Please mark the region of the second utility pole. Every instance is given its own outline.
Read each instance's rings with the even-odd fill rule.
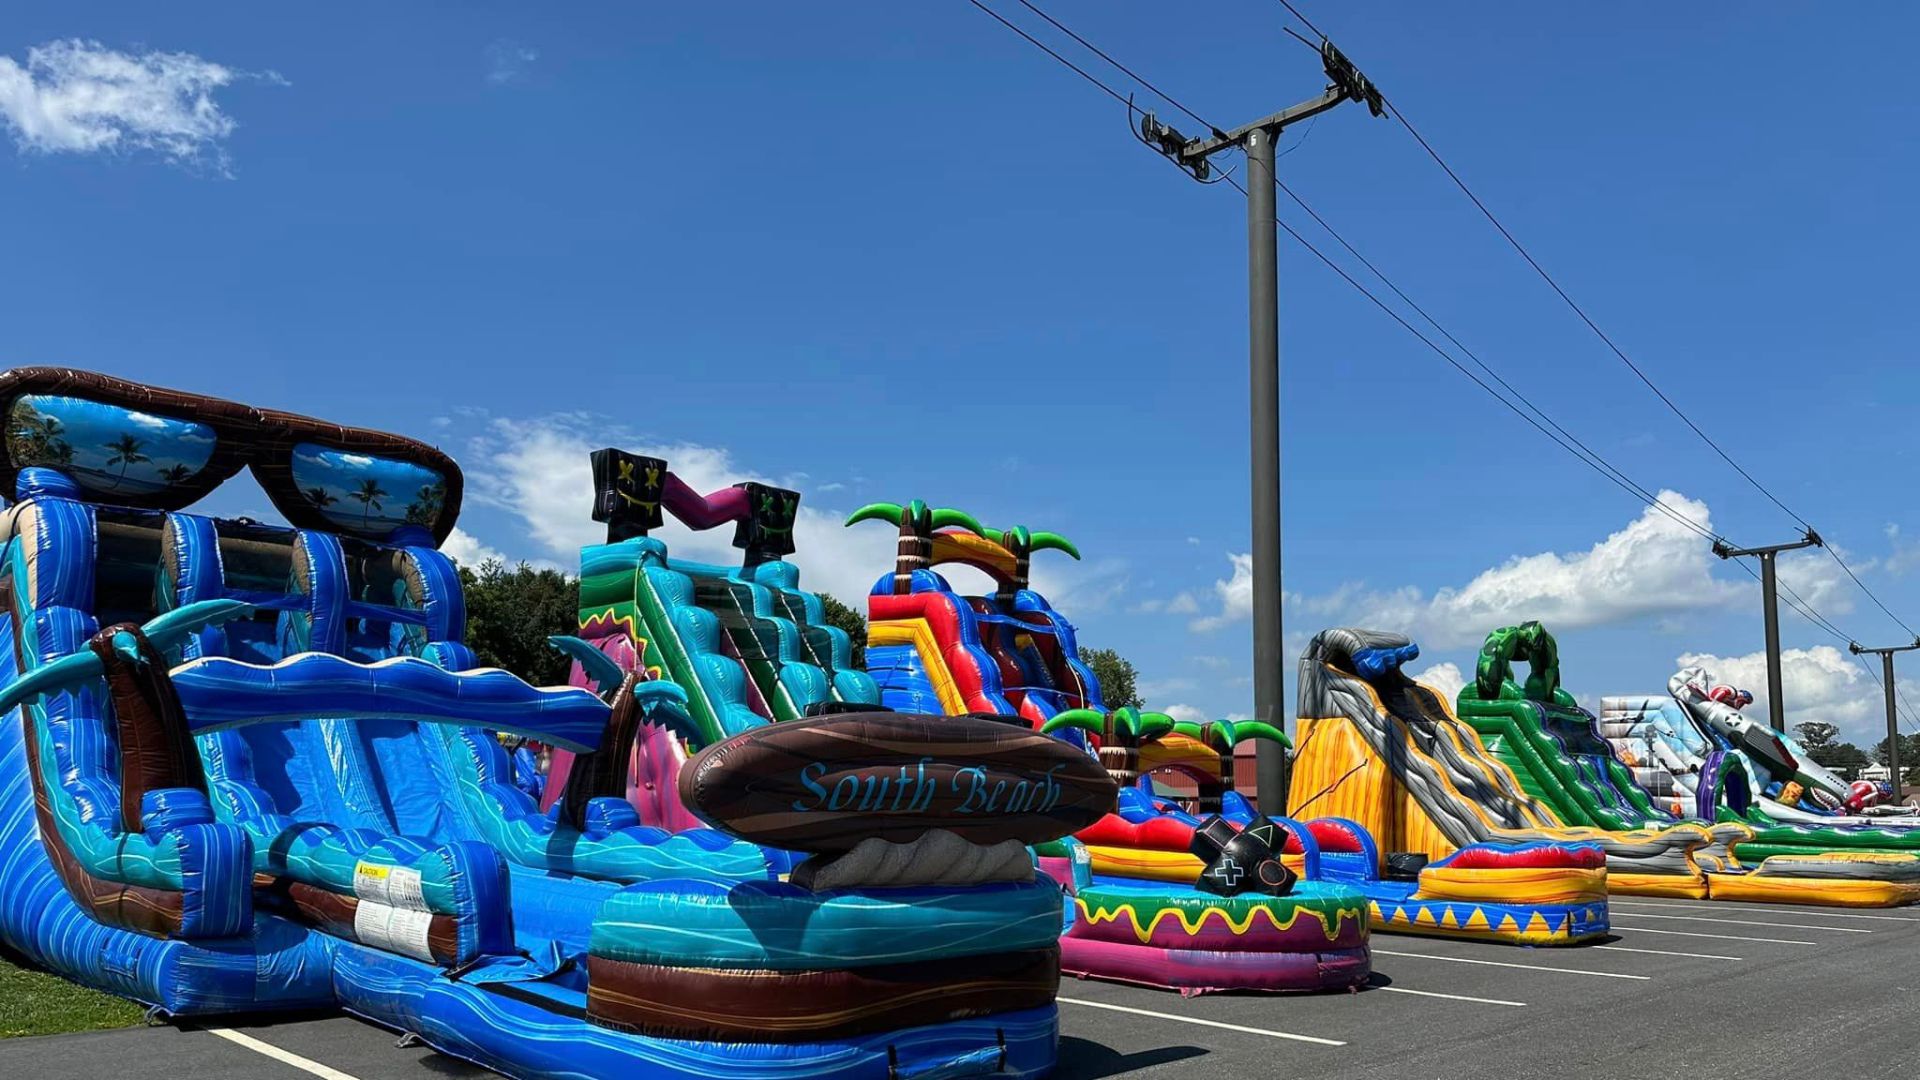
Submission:
[[[1920,637],[1911,644],[1902,646],[1865,649],[1855,643],[1850,643],[1850,650],[1855,656],[1868,653],[1878,654],[1882,660],[1886,715],[1889,775],[1893,793],[1893,804],[1901,804],[1904,786],[1899,747],[1900,738],[1897,724],[1896,689],[1893,653],[1920,649]]]
[[[1323,40],[1320,49],[1329,84],[1322,95],[1228,132],[1213,130],[1209,137],[1186,139],[1148,113],[1141,125],[1142,140],[1163,152],[1199,180],[1208,178],[1210,155],[1237,145],[1245,150],[1249,270],[1250,388],[1253,671],[1254,719],[1284,730],[1283,678],[1287,661],[1282,639],[1281,502],[1275,147],[1285,127],[1327,111],[1347,100],[1365,101],[1374,116],[1383,116],[1385,103],[1377,91],[1331,43]],[[1263,740],[1257,744],[1257,799],[1262,813],[1276,816],[1286,812],[1287,761],[1283,747]]]
[[[1776,559],[1779,552],[1814,546],[1824,546],[1821,538],[1809,527],[1801,540],[1791,543],[1744,549],[1734,549],[1723,540],[1715,540],[1712,550],[1722,559],[1756,555],[1761,561],[1767,668],[1768,703],[1770,726],[1775,732],[1784,732],[1784,706],[1782,692],[1781,648],[1779,636]]]

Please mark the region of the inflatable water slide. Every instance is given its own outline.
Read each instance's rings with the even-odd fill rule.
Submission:
[[[710,827],[677,833],[643,825],[620,791],[637,728],[693,729],[687,693],[627,671],[614,686],[541,688],[477,663],[465,644],[459,575],[437,548],[458,519],[462,476],[448,457],[416,441],[66,369],[0,373],[0,481],[13,493],[0,542],[0,941],[38,965],[177,1017],[338,1006],[511,1076],[873,1078],[1042,1075],[1054,1066],[1061,892],[1024,851],[1084,827],[1111,809],[1114,785],[1082,752],[1011,725],[861,712],[759,726],[715,741],[679,776],[679,800]],[[524,735],[580,755],[560,801],[545,813],[516,785],[495,733]],[[289,526],[197,516],[186,508],[247,467]],[[804,859],[785,880],[768,854],[773,847]]]
[[[1188,817],[1181,852],[1200,870],[1183,881],[1114,877],[1089,847],[1073,839],[1036,847],[1041,865],[1072,895],[1061,945],[1063,972],[1196,993],[1229,990],[1294,991],[1352,987],[1366,982],[1372,972],[1364,898],[1353,889],[1303,881],[1281,859],[1294,840],[1292,829],[1249,812],[1236,822]],[[846,524],[882,519],[899,530],[894,572],[881,576],[869,597],[867,661],[884,707],[953,718],[986,717],[1036,731],[1085,756],[1087,718],[1107,718],[1098,681],[1079,656],[1073,628],[1029,583],[1031,555],[1040,549],[1079,554],[1063,536],[1023,528],[988,530],[966,512],[915,502],[863,506]],[[1191,724],[1178,731],[1166,717],[1123,710],[1099,747],[1099,762],[1120,786],[1123,803],[1163,817],[1132,783],[1161,769],[1180,770],[1197,779],[1220,810],[1220,756]],[[962,597],[935,568],[952,562],[987,572],[996,587],[992,596]]]
[[[1741,823],[1674,820],[1658,814],[1593,729],[1593,720],[1559,686],[1557,652],[1544,632],[1519,629],[1491,634],[1473,683],[1462,689],[1458,715],[1440,693],[1407,677],[1401,667],[1419,655],[1417,647],[1402,635],[1362,630],[1329,630],[1317,636],[1301,662],[1298,744],[1290,796],[1294,814],[1312,809],[1354,819],[1399,857],[1417,863],[1487,839],[1575,841],[1594,844],[1606,853],[1608,890],[1627,894],[1884,906],[1913,900],[1913,861],[1902,856],[1805,854],[1764,859],[1757,867],[1744,866],[1731,849],[1753,837],[1753,829]],[[1531,670],[1524,686],[1512,680],[1511,663],[1522,658]]]
[[[913,501],[906,504],[874,503],[853,512],[846,524],[881,519],[900,531],[895,571],[870,594],[866,667],[877,683],[882,702],[892,708],[934,714],[1019,715],[1038,725],[1064,709],[1088,707],[1101,699],[1098,679],[1079,657],[1074,629],[1030,584],[1031,555],[1037,550],[1059,550],[1078,560],[1078,549],[1057,534],[1019,527],[991,534],[964,512]],[[997,589],[992,596],[964,597],[952,591],[932,568],[948,563],[971,566],[991,576]]]
[[[1152,881],[1182,889],[1205,888],[1218,857],[1218,844],[1207,835],[1212,816],[1244,831],[1270,820],[1278,862],[1309,886],[1355,892],[1374,929],[1521,943],[1570,944],[1604,935],[1607,927],[1603,860],[1598,848],[1550,842],[1481,844],[1446,861],[1404,872],[1388,865],[1380,844],[1357,822],[1336,818],[1265,818],[1233,789],[1233,746],[1246,738],[1286,739],[1266,724],[1176,723],[1164,714],[1107,708],[1091,675],[1069,678],[1081,669],[1070,625],[1027,585],[1027,554],[1041,546],[1028,538],[1048,536],[1048,545],[1075,554],[1064,539],[1024,530],[985,530],[969,515],[915,503],[856,513],[849,523],[877,516],[901,526],[896,572],[878,581],[870,598],[869,640],[890,643],[885,653],[869,644],[869,662],[885,705],[960,714],[1021,705],[1019,712],[1044,730],[1088,741],[1121,787],[1118,811],[1078,834],[1097,886],[1139,888]],[[986,571],[997,584],[993,596],[959,597],[934,567],[957,560]],[[1181,775],[1197,796],[1184,808],[1154,794],[1153,778]],[[1052,634],[1029,635],[1019,612],[1045,612]],[[1082,917],[1097,917],[1102,908],[1082,902]],[[1070,951],[1081,927],[1073,927],[1063,946]],[[1050,680],[1036,688],[1036,672]]]
[[[1755,836],[1737,847],[1744,858],[1824,852],[1920,852],[1920,820],[1900,808],[1879,804],[1891,790],[1864,780],[1850,785],[1816,763],[1796,741],[1741,713],[1733,702],[1752,697],[1719,683],[1698,667],[1678,671],[1670,681],[1671,696],[1632,695],[1604,698],[1600,729],[1620,759],[1664,811],[1682,815],[1713,814],[1752,825]]]
[[[1600,723],[1561,688],[1558,644],[1536,621],[1494,631],[1482,649],[1476,680],[1462,690],[1458,713],[1481,734],[1491,752],[1515,768],[1529,792],[1555,805],[1565,819],[1606,828],[1656,826],[1673,821],[1697,821],[1719,832],[1740,829],[1725,860],[1709,870],[1709,896],[1726,899],[1877,906],[1920,901],[1920,831],[1900,827],[1840,826],[1777,823],[1720,807],[1751,789],[1724,768],[1704,786],[1717,797],[1713,812],[1696,817],[1669,815],[1638,782],[1601,733]],[[1531,671],[1524,688],[1511,678],[1511,661],[1526,657]],[[1754,736],[1764,729],[1744,721],[1745,734]],[[1720,708],[1695,686],[1699,701]]]
[[[1753,700],[1751,694],[1724,684],[1700,667],[1688,667],[1671,676],[1668,695],[1622,695],[1603,697],[1599,729],[1623,764],[1667,813],[1702,817],[1731,813],[1761,828],[1782,823],[1815,826],[1866,826],[1907,828],[1920,826],[1910,809],[1890,805],[1891,785],[1861,780],[1848,783],[1815,761],[1801,743],[1745,715],[1740,708]]]
[[[798,568],[781,557],[794,553],[792,532],[800,497],[797,492],[748,481],[701,496],[672,473],[666,461],[607,448],[590,455],[595,487],[593,519],[608,525],[607,543],[582,549],[578,638],[555,643],[574,656],[573,685],[618,685],[613,674],[594,680],[586,666],[617,668],[680,687],[691,725],[683,731],[655,723],[642,726],[628,770],[626,795],[646,824],[685,829],[699,825],[672,793],[687,752],[772,721],[795,719],[838,703],[877,704],[880,696],[871,676],[853,665],[846,631],[826,624],[820,597],[798,588]],[[667,513],[695,531],[734,525],[733,545],[743,551],[741,566],[724,567],[671,558],[664,543],[647,534],[665,521]],[[555,753],[542,797],[543,809],[557,800],[572,764],[570,753]]]

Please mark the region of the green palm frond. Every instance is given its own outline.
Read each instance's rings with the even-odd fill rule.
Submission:
[[[1258,721],[1240,721],[1232,726],[1235,744],[1249,740],[1260,739],[1275,742],[1290,749],[1293,745],[1292,740],[1285,732],[1270,724]]]
[[[1107,731],[1105,715],[1095,710],[1082,708],[1062,711],[1046,721],[1039,730],[1044,734],[1050,734],[1062,728],[1071,727],[1081,729],[1098,736],[1103,736]]]
[[[1182,721],[1174,724],[1174,733],[1190,738],[1217,751],[1229,751],[1238,739],[1236,725],[1229,721],[1222,720],[1205,723]]]
[[[1076,560],[1082,559],[1076,546],[1063,536],[1050,532],[1031,532],[1025,543],[1031,551],[1048,550],[1056,550],[1064,552]]]
[[[881,520],[898,527],[901,523],[905,508],[897,504],[889,503],[872,503],[858,508],[848,517],[844,525],[849,526],[866,520]]]
[[[961,527],[976,535],[985,536],[987,532],[975,517],[957,509],[940,507],[931,509],[931,520],[933,528]]]
[[[1138,740],[1143,743],[1157,740],[1175,731],[1176,723],[1168,714],[1157,712],[1138,713]]]

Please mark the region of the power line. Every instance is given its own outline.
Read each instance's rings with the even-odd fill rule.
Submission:
[[[1326,35],[1292,4],[1287,0],[1279,0],[1283,7],[1305,26],[1312,33],[1325,39]]]
[[[1322,218],[1304,199],[1276,177],[1276,186],[1304,211],[1333,239],[1429,325],[1503,388],[1583,452],[1596,466],[1630,487],[1636,496],[1709,541],[1724,540],[1723,536],[1679,513],[1643,486],[1636,483],[1546,413],[1460,341]]]
[[[1468,379],[1579,460],[1630,495],[1703,538],[1715,541],[1723,537],[1686,516],[1621,471],[1559,424],[1466,347],[1338,233],[1296,193],[1275,178],[1276,185],[1396,295],[1464,355],[1553,429],[1544,426],[1464,366],[1284,222],[1279,222],[1281,228]],[[1218,132],[1217,126],[1028,0],[1016,0],[1076,42],[1202,126]],[[1056,60],[1067,65],[1117,100],[1129,100],[976,0],[969,0]],[[1245,188],[1228,177],[1234,189],[1245,195]]]
[[[1832,546],[1824,546],[1835,561],[1860,590],[1868,596],[1879,609],[1911,635],[1920,638],[1920,634],[1887,607],[1861,580]]]
[[[1225,133],[1202,118],[1191,109],[1138,74],[1028,0],[1016,0],[1023,6],[1121,72],[1196,122],[1208,128],[1214,136],[1224,138]]]
[[[1391,113],[1514,249],[1580,319],[1632,372],[1655,396],[1724,461],[1761,494],[1804,528],[1812,527],[1738,463],[1662,390],[1650,378],[1613,340],[1561,286],[1465,183],[1410,122],[1399,107],[1388,102]]]
[[[1584,310],[1518,239],[1410,121],[1399,106],[1383,95],[1391,114],[1527,264],[1632,373],[1697,436],[1748,483],[1804,529],[1812,530],[1812,526],[1737,462],[1645,373]],[[1827,546],[1830,556],[1875,606],[1910,635],[1919,636],[1910,625],[1898,616],[1861,580],[1839,553]],[[1290,0],[1279,0],[1282,6],[1316,35],[1326,37]]]
[[[1121,103],[1131,107],[1131,100],[1121,94],[1015,24],[1005,18],[979,0],[966,0],[971,4],[1023,38],[1084,79]]]
[[[1470,350],[1332,227],[1297,194],[1275,176],[1274,181],[1277,188],[1302,208],[1312,219],[1395,295],[1457,349],[1516,399],[1526,406],[1524,410],[1460,363],[1453,355],[1443,348],[1283,220],[1276,219],[1277,225],[1342,279],[1458,372],[1575,458],[1630,495],[1701,537],[1711,540],[1725,540],[1723,536],[1683,515],[1633,480],[1553,419]],[[1185,105],[1114,58],[1028,0],[1017,0],[1023,5],[1110,65],[1198,123],[1218,134],[1219,129]],[[968,1],[1045,53],[1132,110],[1134,106],[1131,100],[1075,64],[1050,47],[977,0]],[[1789,606],[1812,624],[1844,643],[1850,643],[1853,639],[1815,609],[1788,585],[1780,582],[1780,588],[1787,593]],[[1532,262],[1531,258],[1471,192],[1429,147],[1428,151],[1455,180],[1519,251]],[[1865,586],[1839,556],[1828,547],[1829,552],[1853,581],[1889,615],[1899,621]],[[1320,31],[1285,0],[1280,1],[1315,34]],[[1247,190],[1230,175],[1221,178],[1244,196]],[[1740,562],[1742,570],[1758,580],[1758,575],[1749,567]],[[1585,318],[1584,313],[1562,292],[1563,299]],[[1904,711],[1910,725],[1920,728],[1909,711]],[[1543,269],[1534,264],[1536,269],[1553,284]],[[1419,140],[1419,134],[1407,123],[1408,130]],[[1611,344],[1597,326],[1592,328]],[[1879,678],[1869,670],[1868,674],[1878,684]],[[1658,389],[1648,380],[1648,386],[1658,393]],[[1774,500],[1784,511],[1788,508]],[[1631,364],[1621,352],[1621,358]],[[1904,691],[1899,694],[1904,702]]]

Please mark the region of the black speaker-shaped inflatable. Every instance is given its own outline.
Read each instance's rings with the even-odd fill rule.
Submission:
[[[750,563],[780,558],[795,551],[793,531],[800,499],[799,492],[750,481],[733,485],[747,493],[749,504],[747,514],[738,520],[732,545],[744,550]]]
[[[607,538],[610,543],[644,535],[663,524],[661,498],[668,465],[661,459],[628,453],[614,448],[605,448],[591,453],[595,492],[592,519],[607,525]]]

